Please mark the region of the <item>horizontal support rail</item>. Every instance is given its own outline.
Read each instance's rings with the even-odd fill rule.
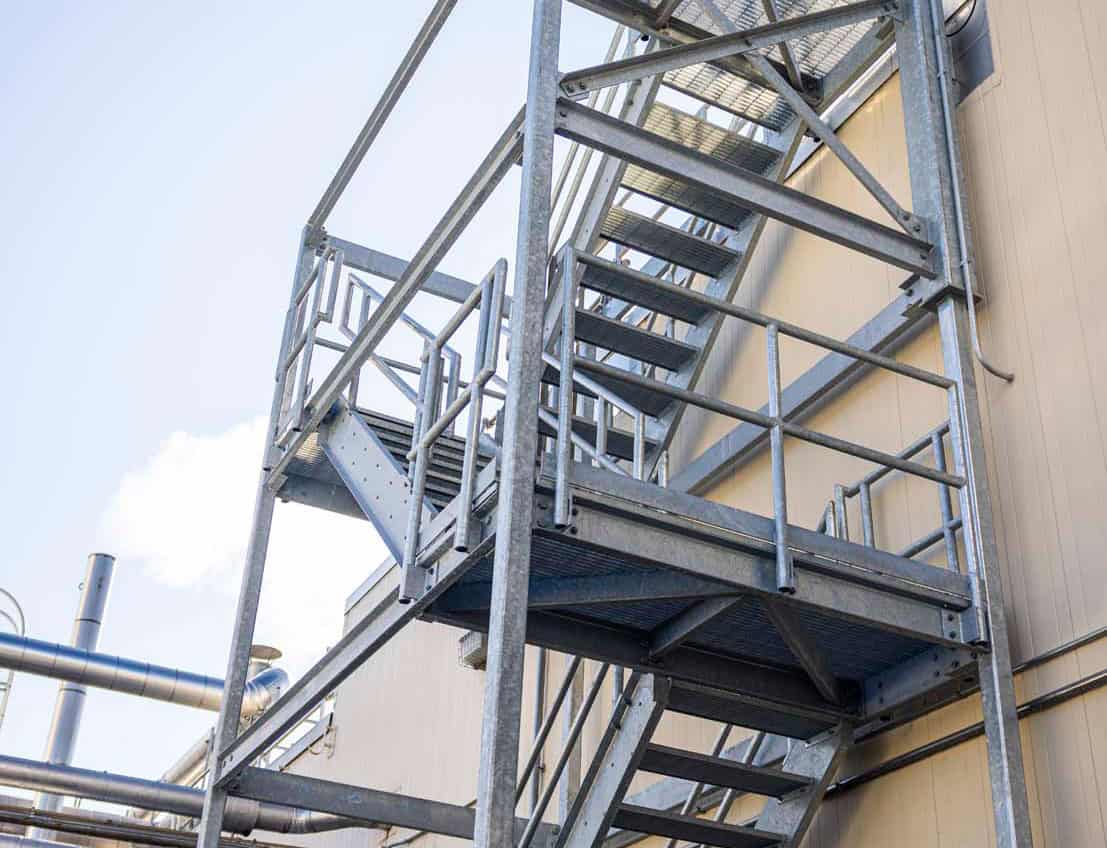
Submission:
[[[730,199],[752,210],[927,278],[936,276],[932,261],[932,246],[926,242],[747,170],[731,165],[605,115],[562,97],[557,104],[557,132],[567,138],[595,148],[624,161],[672,178],[706,192]]]
[[[321,228],[373,143],[456,4],[457,0],[438,0],[416,36],[378,102],[307,221],[308,227]]]
[[[368,821],[392,827],[412,829],[468,840],[473,838],[476,811],[470,807],[265,769],[248,768],[236,779],[233,789],[234,796],[267,803],[289,805],[292,798],[297,798],[296,806],[345,818]],[[518,833],[522,832],[525,822],[518,818],[516,828]]]
[[[787,421],[779,422],[771,416],[719,400],[654,379],[649,378],[579,356],[574,359],[574,367],[616,380],[714,412],[767,429],[780,425],[786,435],[881,465],[885,465],[916,476],[959,488],[966,483],[963,477],[940,471],[921,464],[901,459],[897,456],[812,430]]]
[[[312,398],[307,419],[280,459],[270,471],[270,485],[279,479],[298,450],[322,422],[342,391],[357,375],[358,371],[397,320],[490,194],[521,154],[523,141],[522,132],[524,112],[520,110],[405,269],[402,277],[392,288],[330,372],[324,377]]]
[[[730,34],[703,39],[621,60],[582,69],[565,74],[560,84],[563,93],[571,97],[580,96],[592,90],[608,87],[692,65],[711,62],[765,48],[784,42],[886,15],[898,8],[896,0],[863,0],[849,5],[800,16]]]

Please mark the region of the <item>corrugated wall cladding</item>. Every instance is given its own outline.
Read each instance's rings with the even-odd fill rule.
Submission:
[[[1107,148],[1107,3],[1102,0],[990,0],[989,10],[997,71],[961,105],[960,118],[971,197],[978,269],[989,297],[981,315],[984,346],[997,361],[1018,372],[1013,386],[981,375],[989,466],[1016,663],[1107,623]],[[343,685],[336,705],[334,754],[302,757],[296,771],[460,803],[470,801],[475,788],[483,675],[456,665],[456,630],[417,623]],[[984,743],[980,738],[839,795],[825,804],[805,845],[812,848],[976,848],[994,844]],[[1107,690],[1098,690],[1021,722],[1036,846],[1107,847]],[[872,260],[777,225],[769,225],[739,301],[843,338],[896,297],[902,275]],[[886,450],[897,450],[946,418],[943,396],[890,374],[873,374],[811,420],[814,427]],[[894,77],[846,124],[842,138],[902,202],[909,200],[899,85]],[[766,399],[763,334],[729,321],[700,384],[701,391],[755,407]],[[790,510],[794,522],[814,526],[835,482],[852,483],[866,467],[855,460],[800,443],[788,452]],[[895,476],[877,491],[877,542],[896,549],[937,526],[937,496],[931,484]],[[979,704],[971,698],[882,736],[850,754],[847,775],[979,720]],[[881,220],[882,211],[825,150],[796,174],[796,186]],[[1019,702],[1107,667],[1106,639],[1019,676]],[[709,497],[765,512],[771,500],[766,461],[758,457],[715,488]],[[732,422],[690,413],[672,453],[676,467],[730,429]],[[658,738],[700,751],[709,749],[716,727],[685,719],[667,720]],[[936,333],[927,329],[899,354],[903,360],[938,371],[941,365]],[[405,833],[311,837],[316,846],[377,845],[405,837]],[[785,380],[795,377],[817,359],[820,351],[790,343],[784,347]],[[586,735],[586,747],[596,744],[604,715],[595,715]],[[550,667],[550,689],[559,677],[559,660]],[[529,732],[531,703],[524,703],[524,730]],[[451,841],[425,838],[416,847]],[[753,812],[740,806],[732,820]],[[634,792],[652,780],[639,776]]]

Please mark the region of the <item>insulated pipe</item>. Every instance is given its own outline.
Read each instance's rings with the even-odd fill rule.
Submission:
[[[86,653],[96,650],[101,626],[108,599],[115,561],[113,555],[94,553],[89,556],[84,581],[81,585],[80,601],[71,636],[72,650]],[[65,765],[71,762],[82,716],[86,692],[81,680],[62,678],[65,682],[60,685],[44,756],[47,762]],[[61,809],[63,799],[59,796],[40,793],[35,800],[35,807],[48,813]],[[55,834],[40,828],[33,828],[28,831],[29,838],[49,841]],[[15,666],[8,666],[13,672],[20,670]]]
[[[0,667],[54,678],[75,683],[213,711],[219,711],[224,681],[178,669],[158,666],[113,655],[104,654],[0,632]],[[255,715],[276,700],[288,685],[288,676],[282,669],[268,668],[247,683],[243,701],[242,715],[246,717]]]
[[[0,755],[0,784],[23,789],[73,796],[167,812],[198,819],[202,812],[204,796],[203,790],[132,777]],[[353,827],[375,828],[381,826],[372,822],[233,797],[227,801],[224,831],[248,835],[254,829],[280,833],[307,834]]]

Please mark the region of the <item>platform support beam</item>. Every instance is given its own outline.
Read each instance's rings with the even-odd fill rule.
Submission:
[[[267,484],[269,469],[277,458],[276,437],[285,396],[287,370],[284,366],[291,343],[297,308],[296,299],[300,286],[310,272],[313,261],[313,247],[310,243],[310,229],[305,227],[301,238],[287,312],[281,338],[268,427],[265,432],[264,459],[257,489],[252,524],[242,576],[225,680],[225,687],[208,764],[209,774],[217,774],[221,753],[235,742],[239,729],[240,715],[248,668],[276,499],[275,493]],[[210,779],[205,795],[196,848],[219,848],[228,793],[227,788]]]
[[[526,112],[515,281],[511,314],[511,335],[500,490],[492,587],[489,644],[483,715],[474,844],[479,848],[508,848],[513,845],[530,559],[538,433],[538,393],[543,366],[542,347],[552,182],[555,108],[557,89],[562,0],[534,0]]]
[[[990,648],[979,660],[997,848],[1031,848],[1032,838],[997,551],[988,486],[972,346],[966,326],[965,275],[971,271],[972,250],[967,222],[958,221],[962,207],[954,193],[963,194],[961,162],[954,126],[952,82],[941,68],[952,67],[947,40],[936,26],[942,19],[939,0],[908,0],[895,27],[909,157],[913,210],[929,224],[939,276],[930,285],[919,286],[919,305],[937,306],[945,371],[958,385],[951,403],[951,438],[955,460],[969,483],[962,491],[967,572],[972,580],[980,641]]]

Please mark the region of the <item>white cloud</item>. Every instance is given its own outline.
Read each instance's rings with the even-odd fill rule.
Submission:
[[[237,590],[249,534],[266,420],[259,417],[215,435],[201,436],[183,432],[173,432],[146,463],[124,476],[103,517],[104,531],[119,559],[138,563],[152,579],[172,587],[191,587],[234,595]],[[294,674],[301,672],[340,636],[345,597],[385,558],[385,548],[369,523],[295,505],[278,505],[271,539],[255,641],[276,645],[286,654],[282,665]]]

